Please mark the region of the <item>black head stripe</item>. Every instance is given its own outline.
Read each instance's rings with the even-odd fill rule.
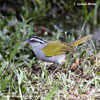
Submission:
[[[47,43],[47,41],[42,39],[41,37],[33,36],[34,37],[30,38],[30,42],[38,42],[42,44],[45,43]]]

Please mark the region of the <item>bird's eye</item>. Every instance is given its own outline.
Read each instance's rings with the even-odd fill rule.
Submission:
[[[34,38],[30,38],[30,42],[35,42],[36,40]]]
[[[35,40],[31,39],[30,38],[30,42],[37,42]]]

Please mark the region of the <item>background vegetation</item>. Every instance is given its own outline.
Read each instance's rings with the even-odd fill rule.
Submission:
[[[0,0],[0,100],[100,100],[100,59],[99,44],[96,40],[95,35],[99,41],[100,27],[100,15],[99,11],[100,1],[98,0],[91,0],[91,3],[95,2],[95,5],[77,5],[77,3],[84,3],[84,0],[73,0],[75,1],[69,0],[15,0]],[[94,42],[93,40],[82,45],[77,48],[75,48],[75,52],[68,54],[66,60],[65,65],[61,66],[54,65],[50,65],[39,60],[35,57],[29,45],[25,45],[24,41],[28,38],[34,35],[43,37],[44,39],[51,40],[58,40],[65,41],[71,43],[77,39],[84,36],[90,34],[94,34]],[[60,67],[58,71],[55,71],[56,67]]]

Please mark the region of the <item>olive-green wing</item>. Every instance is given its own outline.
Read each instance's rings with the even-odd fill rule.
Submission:
[[[51,41],[53,42],[49,42],[47,46],[43,48],[43,51],[46,56],[54,56],[62,54],[67,53],[71,51],[73,51],[73,47],[65,43],[60,42],[56,41],[58,42],[54,41]]]

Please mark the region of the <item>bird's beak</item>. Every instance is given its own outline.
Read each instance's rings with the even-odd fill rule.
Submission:
[[[26,39],[24,42],[25,44],[29,43],[29,39]]]

